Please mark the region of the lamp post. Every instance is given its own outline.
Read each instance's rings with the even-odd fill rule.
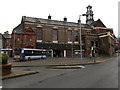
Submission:
[[[17,31],[14,31],[14,50],[15,48],[15,32]]]
[[[80,57],[82,61],[82,45],[81,32],[81,16],[83,15],[79,15],[79,19],[80,29]]]
[[[13,52],[15,48],[15,35],[16,31],[14,31],[14,39],[13,48]]]
[[[81,14],[83,15],[79,15],[79,19],[80,29],[80,56],[82,61],[82,38],[81,31],[82,33],[81,28],[82,28],[81,25],[81,16],[86,16],[86,14]]]
[[[15,32],[17,31],[13,31],[13,46],[12,50],[13,48],[12,52],[12,56],[14,56],[14,52],[15,46]]]

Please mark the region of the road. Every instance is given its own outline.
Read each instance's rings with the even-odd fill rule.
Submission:
[[[120,90],[120,55],[118,58],[118,81],[119,83],[118,82],[119,90]]]
[[[13,69],[31,70],[35,70],[39,71],[39,73],[25,76],[9,79],[3,80],[3,87],[6,88],[118,88],[118,57],[115,58],[99,64],[90,65],[86,65],[84,69],[48,69],[44,67],[19,67]]]

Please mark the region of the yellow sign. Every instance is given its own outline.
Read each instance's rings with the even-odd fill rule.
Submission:
[[[14,56],[14,58],[19,58],[21,56]]]

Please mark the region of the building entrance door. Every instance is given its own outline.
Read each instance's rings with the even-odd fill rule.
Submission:
[[[63,57],[64,53],[63,51],[59,50],[53,50],[53,57]]]

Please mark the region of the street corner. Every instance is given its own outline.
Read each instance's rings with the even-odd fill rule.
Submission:
[[[115,57],[105,57],[107,58],[102,58],[97,60],[98,63],[102,63],[107,61],[110,60],[111,60]]]
[[[38,71],[30,71],[18,70],[12,70],[12,72],[10,74],[2,76],[2,80],[7,79],[14,78],[22,76],[34,74],[39,73]]]

